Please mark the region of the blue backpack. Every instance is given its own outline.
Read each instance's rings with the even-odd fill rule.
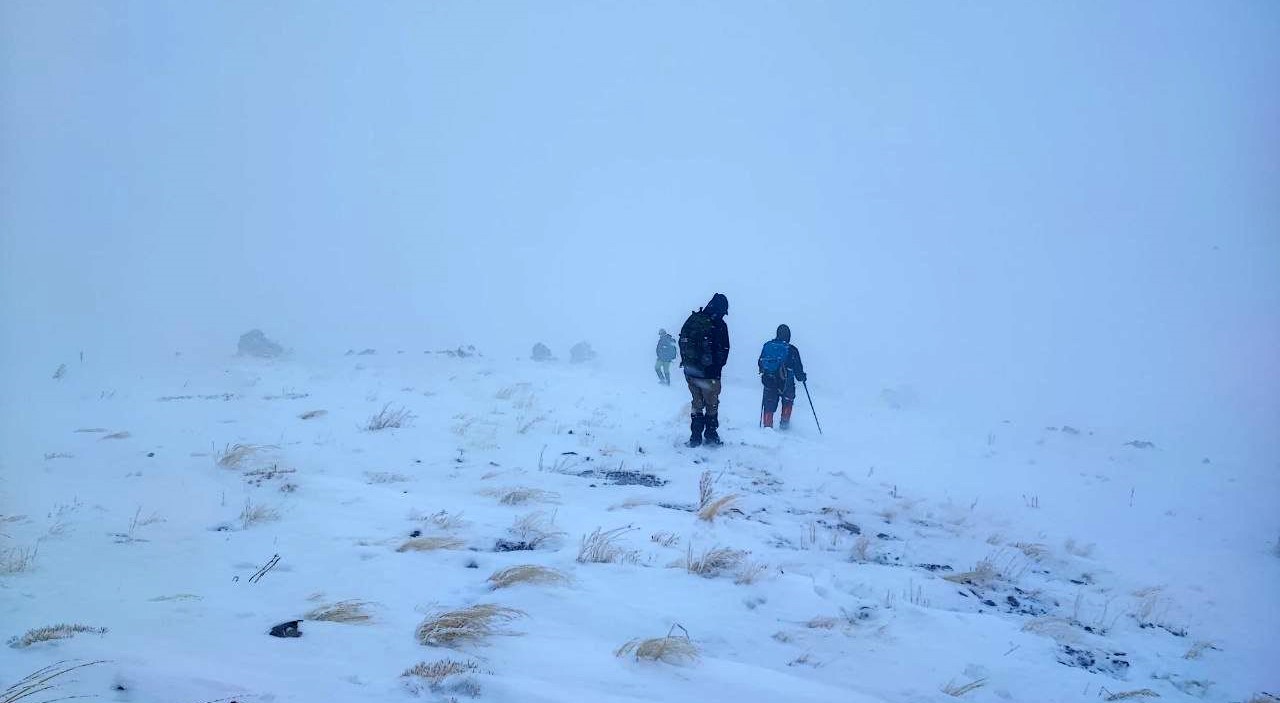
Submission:
[[[759,360],[759,364],[762,374],[767,377],[772,376],[785,379],[786,371],[785,365],[790,353],[790,343],[781,340],[775,339],[764,344]]]

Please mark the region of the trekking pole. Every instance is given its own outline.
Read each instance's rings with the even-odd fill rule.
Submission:
[[[806,392],[806,396],[810,405],[816,424],[820,434],[823,434],[821,426],[814,408],[811,396],[807,385],[807,381],[803,381],[802,384]]]

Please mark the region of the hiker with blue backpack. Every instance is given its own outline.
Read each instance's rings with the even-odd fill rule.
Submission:
[[[656,347],[656,355],[655,370],[660,384],[671,385],[670,370],[671,362],[676,358],[678,350],[675,339],[664,329],[660,329],[658,341]]]
[[[718,434],[718,412],[722,370],[727,362],[730,348],[728,329],[724,319],[728,312],[728,300],[724,294],[716,293],[705,307],[691,313],[681,329],[678,345],[683,370],[691,395],[691,437],[686,446],[695,447],[705,444],[715,446],[724,444]]]
[[[775,338],[764,344],[758,362],[763,388],[763,397],[761,415],[762,426],[770,428],[774,427],[774,415],[781,399],[781,414],[779,429],[786,430],[789,426],[796,394],[796,380],[804,384],[807,379],[798,349],[790,343],[792,333],[786,323],[778,326]]]

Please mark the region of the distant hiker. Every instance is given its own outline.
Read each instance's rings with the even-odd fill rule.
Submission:
[[[656,356],[655,371],[661,384],[670,385],[670,364],[677,357],[678,349],[675,339],[664,329],[660,329],[658,341],[656,347]]]
[[[574,345],[570,350],[570,359],[571,363],[583,363],[591,361],[595,359],[597,355],[589,343],[585,341],[581,341]]]
[[[718,410],[722,370],[728,359],[730,345],[727,326],[723,318],[728,314],[728,301],[725,295],[717,292],[705,307],[692,313],[682,327],[679,340],[681,363],[692,398],[691,436],[687,446],[696,447],[705,442],[710,445],[722,445],[718,432]]]
[[[786,323],[778,326],[775,338],[764,344],[758,362],[758,366],[763,388],[762,415],[762,423],[764,427],[773,428],[774,414],[781,398],[781,416],[779,429],[788,429],[796,395],[796,381],[804,383],[807,379],[798,349],[790,343],[792,333]]]
[[[554,360],[554,357],[550,349],[544,344],[540,342],[534,345],[532,349],[531,358],[535,361],[542,362]]]

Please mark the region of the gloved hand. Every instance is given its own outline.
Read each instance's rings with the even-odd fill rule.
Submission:
[[[807,381],[807,374],[803,372],[796,373],[796,378],[799,382],[804,383]]]

